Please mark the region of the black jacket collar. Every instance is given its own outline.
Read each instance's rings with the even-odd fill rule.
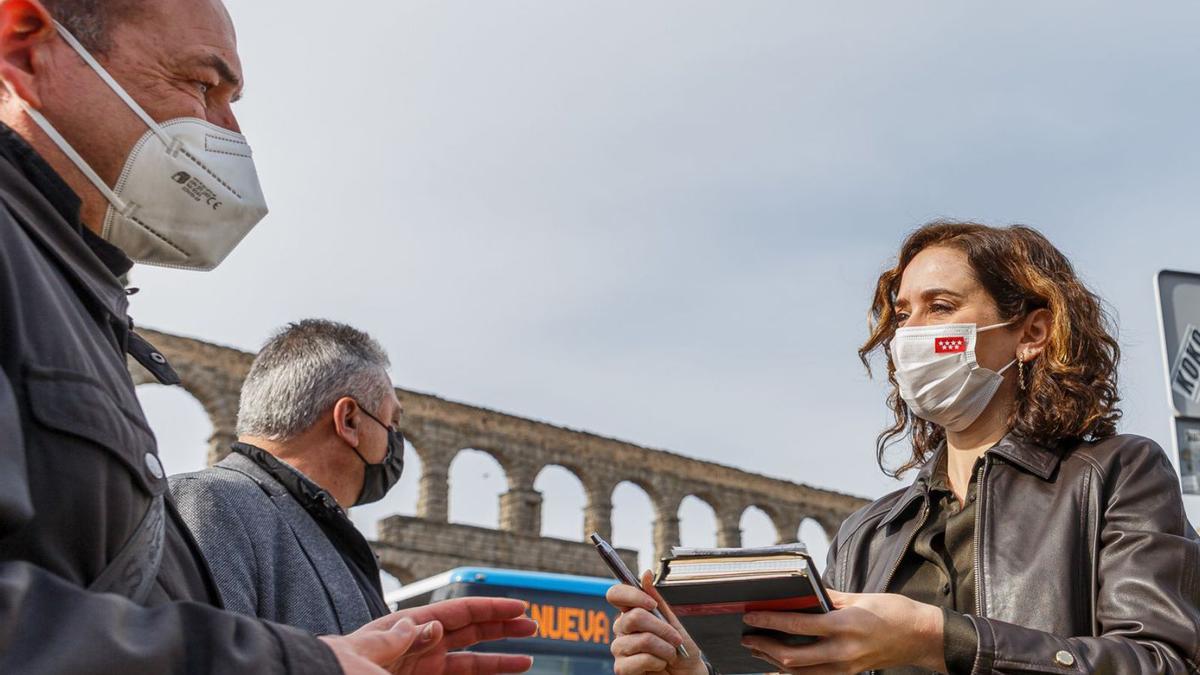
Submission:
[[[318,520],[340,518],[347,518],[345,512],[337,503],[331,494],[302,473],[263,449],[247,443],[236,442],[231,445],[232,450],[247,457],[282,485],[301,506]]]
[[[1009,433],[987,452],[1007,460],[1044,480],[1050,480],[1064,457],[1064,450],[1060,448],[1050,448],[1020,439]]]
[[[8,126],[0,122],[0,157],[8,160],[49,203],[58,214],[83,240],[86,245],[115,277],[123,277],[132,267],[133,263],[120,249],[101,238],[84,225],[80,219],[81,199],[40,155],[18,134]]]

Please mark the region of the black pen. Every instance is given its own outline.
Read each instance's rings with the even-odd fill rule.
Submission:
[[[617,580],[622,583],[641,589],[641,584],[619,556],[614,548],[597,533],[592,533],[590,537],[598,552]],[[678,655],[684,658],[688,658],[689,654],[685,647],[681,644],[676,647]],[[651,611],[656,618],[668,623],[666,618],[657,607]]]

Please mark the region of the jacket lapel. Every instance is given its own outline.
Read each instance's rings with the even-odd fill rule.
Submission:
[[[900,517],[905,514],[916,501],[924,499],[927,495],[929,482],[937,468],[945,451],[945,447],[943,443],[922,466],[913,482],[878,524],[876,528],[882,528],[890,525]]]
[[[882,533],[883,541],[879,550],[878,560],[886,561],[886,565],[870,565],[863,586],[863,593],[885,593],[892,574],[901,561],[918,529],[923,525],[925,510],[928,506],[928,484],[945,451],[943,443],[923,465],[914,481],[876,526],[876,530],[887,530]],[[921,504],[921,516],[913,517],[911,513],[918,502]],[[897,521],[909,515],[897,526]]]
[[[371,620],[370,612],[357,583],[342,557],[316,522],[308,513],[277,480],[247,457],[237,453],[233,453],[217,465],[244,473],[258,482],[267,492],[283,520],[287,523],[329,597],[341,629],[345,632],[351,627],[361,626]]]

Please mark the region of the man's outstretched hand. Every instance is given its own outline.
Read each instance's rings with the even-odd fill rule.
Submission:
[[[469,652],[449,652],[483,642],[507,638],[521,638],[533,636],[537,629],[537,622],[524,616],[528,605],[523,601],[505,598],[471,597],[448,600],[395,613],[417,624],[438,623],[443,629],[444,635],[437,643],[404,659],[399,668],[391,671],[397,675],[435,674],[456,675],[489,675],[503,673],[522,673],[532,668],[532,658],[528,656]]]
[[[392,614],[379,619],[346,636],[323,636],[319,638],[332,650],[344,675],[388,675],[387,666],[400,660],[407,654],[418,654],[428,650],[442,637],[443,630],[440,624],[431,622],[418,626],[409,619]]]
[[[465,652],[449,653],[481,642],[513,637],[518,638],[532,636],[537,628],[536,622],[524,616],[527,604],[519,600],[503,598],[472,597],[455,599],[393,613],[372,622],[346,636],[321,638],[334,652],[346,675],[489,675],[526,672],[533,664],[529,656]]]

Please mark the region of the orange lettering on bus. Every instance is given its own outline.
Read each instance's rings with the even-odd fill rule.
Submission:
[[[595,629],[594,618],[594,611],[584,613],[581,609],[581,621],[580,619],[578,630],[581,641],[586,642],[594,642]]]
[[[568,641],[577,642],[581,639],[577,631],[578,623],[582,610],[571,607],[559,608],[559,620],[563,630],[563,638]]]
[[[540,637],[550,639],[559,639],[561,636],[561,630],[556,627],[555,616],[555,607],[548,605],[544,605],[530,604],[530,614],[531,618],[538,622]]]
[[[546,639],[609,644],[611,639],[609,618],[605,612],[598,610],[586,610],[574,607],[559,607],[551,605],[540,605],[530,603],[529,616],[538,623],[538,636]]]
[[[563,638],[563,626],[561,620],[561,613],[554,606],[544,606],[543,615],[549,617],[547,635],[551,639],[558,640]]]
[[[608,616],[605,612],[597,610],[593,612],[592,622],[595,639],[594,641],[598,643],[609,644],[611,636],[609,620]]]

